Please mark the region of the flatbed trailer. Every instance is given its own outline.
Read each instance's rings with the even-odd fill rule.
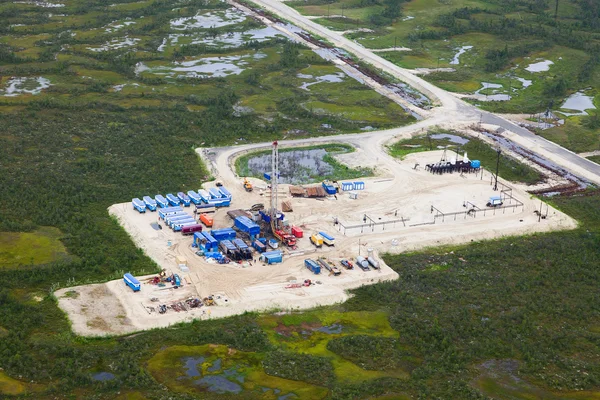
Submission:
[[[331,264],[326,260],[320,257],[317,261],[318,263],[335,276],[341,275],[341,271],[335,266]]]

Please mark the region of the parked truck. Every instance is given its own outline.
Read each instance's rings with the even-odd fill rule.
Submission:
[[[305,259],[305,265],[307,269],[308,269],[315,274],[320,274],[321,270],[321,269],[320,265],[313,260],[311,259]]]

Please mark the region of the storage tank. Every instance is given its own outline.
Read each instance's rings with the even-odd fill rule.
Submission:
[[[471,163],[471,167],[477,169],[479,169],[481,167],[481,163],[480,160],[472,160]]]

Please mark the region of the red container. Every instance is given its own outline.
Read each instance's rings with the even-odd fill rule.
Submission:
[[[182,227],[182,234],[185,235],[191,235],[196,232],[201,232],[203,227],[202,225],[198,224],[194,225],[193,225]]]
[[[292,234],[297,238],[302,238],[303,236],[303,232],[301,228],[294,226],[293,226],[291,230]]]

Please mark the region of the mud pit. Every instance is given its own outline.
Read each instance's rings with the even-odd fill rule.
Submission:
[[[109,213],[117,218],[138,246],[161,267],[183,277],[184,287],[177,289],[162,289],[145,282],[145,277],[138,277],[142,285],[141,291],[135,294],[120,280],[59,290],[57,294],[60,306],[68,313],[76,333],[83,335],[122,334],[198,319],[219,318],[253,311],[303,309],[343,302],[349,297],[348,289],[398,278],[398,274],[382,262],[378,255],[387,252],[398,252],[443,244],[455,244],[525,233],[574,228],[576,224],[570,217],[550,207],[547,218],[539,221],[534,211],[539,209],[541,203],[521,189],[501,181],[514,198],[510,203],[523,205],[513,208],[491,210],[485,206],[489,197],[496,194],[490,183],[491,175],[486,170],[481,174],[453,174],[433,175],[422,168],[412,169],[418,162],[421,166],[439,161],[442,151],[415,153],[400,161],[377,152],[381,145],[366,142],[353,144],[359,147],[357,152],[341,155],[338,159],[346,164],[376,167],[377,177],[365,179],[366,189],[358,192],[358,199],[351,199],[347,192],[321,200],[280,195],[280,200],[290,200],[295,211],[285,214],[291,224],[304,227],[304,238],[298,240],[298,250],[291,253],[284,248],[284,263],[272,265],[211,264],[195,254],[196,249],[191,247],[192,237],[173,232],[167,228],[157,230],[151,226],[159,220],[156,212],[141,214],[133,210],[130,203],[115,204],[109,208]],[[269,204],[269,193],[265,182],[253,178],[255,189],[251,194],[244,191],[240,180],[229,167],[244,147],[211,150],[213,157],[206,160],[212,168],[221,172],[216,176],[233,195],[232,207],[219,209],[215,215],[214,229],[232,226],[232,221],[226,214],[229,209],[247,208],[257,203]],[[355,259],[359,252],[359,242],[361,255],[366,255],[367,249],[373,248],[382,268],[365,272],[358,268],[349,271],[342,268],[342,276],[314,275],[304,267],[304,258],[326,257],[338,265],[341,258]],[[165,314],[149,311],[149,307],[185,300],[189,297],[203,297],[216,296],[217,305],[178,312],[170,310]],[[314,248],[309,241],[310,233],[324,230],[337,238],[335,247]],[[301,282],[306,279],[321,282],[309,287],[285,289],[290,282]],[[185,257],[190,273],[180,272],[175,261],[177,256]],[[464,215],[466,201],[480,208],[475,215]],[[377,224],[354,228],[347,227],[363,224],[364,214]],[[63,295],[71,289],[81,294],[76,297]],[[280,193],[289,193],[287,185],[280,185]],[[104,296],[99,296],[98,287],[104,287]],[[432,206],[446,215],[441,216],[438,211],[432,212]],[[207,151],[198,150],[206,158]],[[457,216],[449,215],[456,212],[463,212]],[[340,223],[334,226],[335,217]],[[211,183],[204,188],[215,186]]]

